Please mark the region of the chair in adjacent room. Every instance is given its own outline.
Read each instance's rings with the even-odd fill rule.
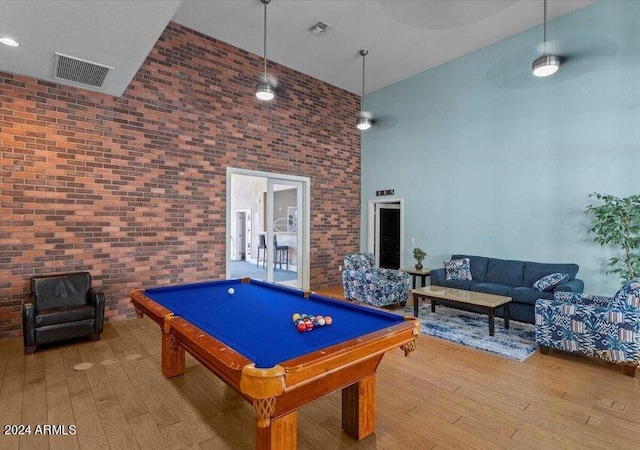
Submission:
[[[99,340],[103,329],[105,298],[104,294],[91,287],[91,275],[87,272],[78,272],[34,277],[30,279],[31,297],[22,304],[23,335],[25,354],[33,353],[39,345],[52,343],[85,336],[95,341]]]
[[[284,262],[286,269],[288,271],[289,255],[289,245],[279,245],[277,239],[277,235],[274,234],[274,252],[275,250],[274,257],[274,270],[277,264],[281,270]]]
[[[542,354],[547,354],[552,348],[570,352],[575,352],[621,365],[625,374],[634,377],[640,360],[640,279],[634,279],[622,286],[613,297],[600,296],[567,292],[554,292],[554,300],[538,299],[535,306],[536,341]]]
[[[385,306],[393,304],[404,304],[407,300],[410,288],[410,277],[408,273],[395,270],[375,267],[373,254],[369,253],[347,255],[344,259],[344,268],[342,275],[345,298],[377,306]]]
[[[263,267],[266,266],[266,253],[267,249],[266,244],[266,238],[265,234],[259,234],[259,244],[257,248],[257,258],[256,267],[259,267],[261,262],[263,263]],[[262,259],[261,256],[261,252],[262,254]]]

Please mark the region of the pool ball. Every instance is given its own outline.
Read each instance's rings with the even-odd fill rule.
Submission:
[[[307,331],[311,331],[313,328],[313,323],[310,321],[306,322],[305,323],[306,329]]]
[[[292,317],[293,322],[297,322],[301,317],[299,313],[294,313]]]
[[[321,317],[318,320],[317,318],[317,322],[319,326],[324,326],[325,324],[325,319]]]
[[[228,290],[228,294],[231,295],[233,295],[235,293],[235,289],[233,288],[229,288]]]
[[[306,326],[304,322],[303,321],[299,321],[296,326],[296,327],[299,332],[305,332],[306,330]]]
[[[326,325],[330,325],[332,324],[332,320],[331,316],[326,316],[325,318],[324,316],[325,323]]]

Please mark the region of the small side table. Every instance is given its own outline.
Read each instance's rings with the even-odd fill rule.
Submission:
[[[426,277],[430,275],[430,269],[423,269],[419,270],[414,268],[402,268],[401,271],[405,272],[410,274],[412,278],[412,289],[416,289],[416,280],[419,276],[421,279],[421,287],[426,287]]]

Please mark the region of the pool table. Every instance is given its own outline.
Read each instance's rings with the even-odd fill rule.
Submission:
[[[414,349],[419,323],[414,317],[403,317],[381,309],[318,295],[274,284],[244,278],[134,290],[130,297],[139,317],[146,315],[158,324],[162,331],[162,372],[167,378],[185,373],[185,350],[253,404],[256,417],[255,447],[261,449],[295,449],[297,442],[297,411],[302,405],[342,388],[342,428],[355,439],[361,439],[375,431],[375,412],[376,370],[385,352],[400,347],[407,355]],[[291,319],[295,312],[333,317],[332,325],[317,326],[311,331],[299,332]]]

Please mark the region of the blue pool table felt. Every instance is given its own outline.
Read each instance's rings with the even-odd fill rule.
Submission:
[[[296,357],[309,353],[391,326],[404,320],[401,316],[313,294],[306,300],[301,291],[254,280],[244,284],[238,279],[146,289],[145,295],[249,359],[259,368],[267,368]],[[333,325],[317,327],[310,331],[298,332],[291,318],[295,312],[313,315],[332,316]],[[235,289],[234,294],[227,293],[229,288]]]

